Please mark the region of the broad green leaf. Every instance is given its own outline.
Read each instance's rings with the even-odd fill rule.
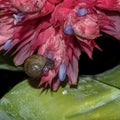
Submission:
[[[120,118],[120,92],[119,88],[120,76],[119,71],[120,73],[120,65],[112,70],[109,71],[98,75],[92,76],[81,76],[80,79],[79,83],[77,88],[70,88],[68,84],[66,87],[61,87],[57,92],[45,91],[43,93],[41,89],[37,89],[31,86],[28,82],[28,80],[26,80],[22,82],[17,85],[8,93],[1,99],[0,104],[0,120],[119,120]],[[117,80],[118,82],[119,85],[117,85]]]
[[[113,86],[117,88],[120,88],[120,65],[119,65],[113,69],[110,70],[98,75],[96,75],[94,79],[98,80],[106,84]]]
[[[17,71],[23,71],[23,67],[19,67],[13,66],[9,64],[0,64],[0,69],[4,70]]]

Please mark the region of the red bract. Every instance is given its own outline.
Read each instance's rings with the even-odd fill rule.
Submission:
[[[116,13],[120,11],[120,0],[108,0],[110,1],[102,0],[0,0],[0,50],[4,50],[8,53],[15,45],[18,48],[14,51],[13,55],[15,55],[14,62],[16,66],[23,64],[26,59],[33,54],[37,54],[46,58],[49,62],[53,61],[54,65],[51,67],[48,66],[43,68],[42,73],[39,77],[40,81],[39,86],[46,88],[50,87],[52,90],[56,91],[61,83],[67,77],[69,85],[77,85],[78,69],[78,61],[82,51],[86,52],[91,59],[94,47],[100,49],[98,45],[95,43],[95,39],[101,36],[100,31],[104,32],[117,38],[120,39],[120,34],[119,36],[120,28],[120,24],[119,20],[120,18],[119,14]]]
[[[23,12],[29,12],[27,13],[32,12],[38,12],[42,9],[45,4],[45,2],[48,0],[10,0],[11,3],[14,7]]]

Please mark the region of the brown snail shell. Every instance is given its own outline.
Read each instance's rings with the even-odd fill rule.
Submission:
[[[38,55],[33,55],[29,57],[25,60],[24,67],[25,73],[30,77],[35,79],[40,77],[42,72],[42,70],[44,67],[46,63],[46,58],[44,56]]]
[[[40,78],[40,77],[43,71],[44,73],[49,71],[50,68],[51,70],[54,64],[54,62],[50,59],[40,55],[33,55],[29,57],[25,60],[24,66],[24,70],[26,74],[30,77],[35,79]]]

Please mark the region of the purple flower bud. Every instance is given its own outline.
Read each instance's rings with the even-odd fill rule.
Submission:
[[[51,59],[47,58],[46,57],[46,62],[45,66],[44,66],[42,71],[44,72],[42,73],[47,73],[49,70],[50,69],[53,67],[54,63]]]
[[[85,8],[80,8],[77,10],[77,14],[80,16],[85,16],[88,12],[89,11]]]
[[[7,40],[3,47],[4,50],[8,50],[12,42],[12,39],[8,39],[10,40]]]
[[[66,64],[64,63],[62,63],[59,68],[59,72],[58,73],[59,79],[60,81],[64,81],[66,76],[66,70],[67,72]]]
[[[13,14],[14,20],[14,25],[18,25],[16,24],[21,21],[25,15],[22,13],[16,13],[18,14]]]
[[[74,31],[73,30],[71,25],[66,25],[66,27],[64,29],[64,33],[69,35],[73,34]]]
[[[47,66],[45,66],[42,71],[44,72],[42,73],[46,73],[50,70],[49,69]]]

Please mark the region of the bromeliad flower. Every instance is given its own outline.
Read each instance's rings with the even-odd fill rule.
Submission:
[[[78,69],[78,61],[80,57],[82,51],[86,52],[91,59],[94,47],[100,49],[98,45],[96,44],[95,39],[101,36],[101,31],[120,39],[119,30],[120,23],[119,21],[120,17],[118,13],[116,13],[120,11],[120,0],[108,0],[110,1],[102,0],[57,0],[0,0],[0,50],[5,50],[7,54],[15,45],[18,48],[14,51],[13,55],[15,55],[14,60],[15,65],[18,66],[25,63],[25,72],[31,77],[35,79],[40,79],[39,87],[43,86],[45,88],[50,87],[52,91],[56,91],[59,87],[61,82],[63,82],[67,76],[67,78],[70,85],[77,85]]]

